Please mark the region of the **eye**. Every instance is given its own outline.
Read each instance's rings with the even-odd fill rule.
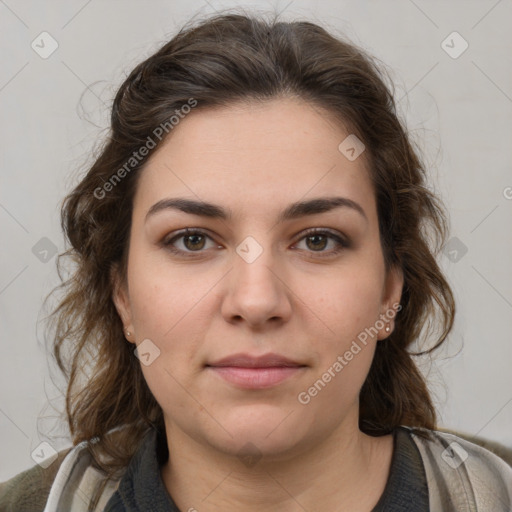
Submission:
[[[328,255],[336,254],[342,250],[349,247],[349,244],[347,240],[339,234],[323,229],[313,228],[306,231],[306,233],[294,247],[303,250],[316,253],[320,253]],[[299,247],[303,243],[306,247]]]
[[[182,253],[203,252],[203,250],[220,246],[214,242],[208,234],[200,230],[187,228],[176,234],[171,238],[164,240],[163,245],[174,253]],[[210,242],[208,247],[208,241]]]
[[[343,235],[329,230],[317,228],[312,228],[302,233],[304,234],[292,248],[306,251],[310,253],[317,253],[318,257],[325,256],[332,256],[349,247],[349,242]],[[163,246],[170,251],[178,255],[191,255],[204,253],[207,249],[222,248],[204,230],[187,228],[173,234],[173,235],[162,242]]]

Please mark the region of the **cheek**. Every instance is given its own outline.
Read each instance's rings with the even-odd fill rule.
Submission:
[[[172,353],[171,358],[166,357],[167,363],[172,365],[172,371],[180,371],[182,367],[192,368],[192,364],[198,364],[194,357],[198,350],[207,325],[211,316],[204,309],[207,303],[200,300],[197,293],[165,286],[160,284],[138,290],[134,311],[134,325],[138,340],[142,340],[148,338],[154,342],[165,357]]]
[[[301,297],[304,297],[304,302],[324,323],[330,333],[329,338],[339,340],[337,345],[355,337],[363,330],[375,324],[381,312],[382,280],[382,275],[370,266],[359,266],[354,265],[329,274],[320,279],[318,278],[304,281],[301,286]]]
[[[177,276],[164,277],[158,272],[147,271],[138,275],[138,280],[132,283],[134,324],[138,342],[149,338],[159,349],[159,355],[148,367],[142,364],[141,368],[148,386],[163,410],[172,411],[195,410],[191,405],[190,397],[187,391],[200,370],[200,364],[202,360],[198,357],[211,316],[205,309],[208,303],[206,296],[204,301],[200,299],[212,286],[190,286]]]
[[[371,365],[376,343],[376,322],[380,319],[381,308],[382,278],[377,261],[372,265],[352,265],[334,274],[321,279],[316,278],[304,282],[301,291],[305,306],[313,312],[323,322],[305,323],[304,328],[312,341],[311,346],[317,358],[317,367],[305,392],[316,397],[317,405],[330,403],[348,404],[356,400]]]
[[[183,329],[183,325],[190,327],[190,318],[197,318],[196,310],[203,298],[213,286],[214,282],[213,276],[195,274],[191,272],[184,272],[180,266],[170,264],[161,253],[134,249],[130,256],[128,272],[133,320],[135,329],[138,338],[145,337],[163,342],[174,337],[174,333]]]

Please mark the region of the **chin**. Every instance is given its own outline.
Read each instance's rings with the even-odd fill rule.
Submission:
[[[246,431],[235,433],[232,439],[210,440],[211,445],[220,452],[240,459],[240,461],[246,465],[252,465],[247,463],[247,459],[255,463],[264,457],[266,461],[286,460],[291,457],[300,450],[301,439],[290,436],[288,431],[284,435],[276,436],[271,439],[261,432],[255,432],[254,429],[247,429]]]
[[[244,413],[243,408],[233,408],[231,414],[218,420],[233,437],[226,435],[221,438],[210,439],[209,443],[222,452],[240,457],[260,457],[264,456],[270,459],[286,458],[296,451],[300,451],[300,447],[308,443],[308,421],[298,421],[298,415],[290,410],[272,407],[268,405],[260,407],[254,405]]]

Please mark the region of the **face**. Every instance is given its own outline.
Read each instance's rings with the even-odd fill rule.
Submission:
[[[164,413],[169,443],[183,435],[220,452],[235,454],[250,442],[263,454],[279,457],[307,449],[328,436],[344,435],[358,429],[358,395],[369,370],[376,343],[389,335],[403,285],[399,271],[386,271],[379,235],[375,196],[363,154],[351,162],[337,147],[350,134],[319,109],[295,99],[275,99],[262,104],[246,104],[192,112],[175,127],[170,136],[151,157],[141,174],[134,200],[126,283],[118,286],[113,298],[124,325],[134,334],[128,339],[140,347],[142,373]]]

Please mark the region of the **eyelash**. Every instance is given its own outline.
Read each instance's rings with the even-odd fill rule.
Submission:
[[[332,231],[324,228],[309,228],[302,233],[302,235],[294,245],[310,236],[319,235],[326,236],[337,244],[336,248],[329,251],[316,251],[310,250],[309,252],[320,258],[337,255],[341,251],[350,247],[350,243],[347,239]],[[171,238],[165,239],[162,243],[166,249],[175,254],[188,257],[193,257],[205,252],[205,250],[194,251],[178,249],[172,245],[178,240],[187,236],[200,235],[208,238],[213,241],[212,237],[206,232],[200,229],[191,228],[187,228],[176,233]]]

